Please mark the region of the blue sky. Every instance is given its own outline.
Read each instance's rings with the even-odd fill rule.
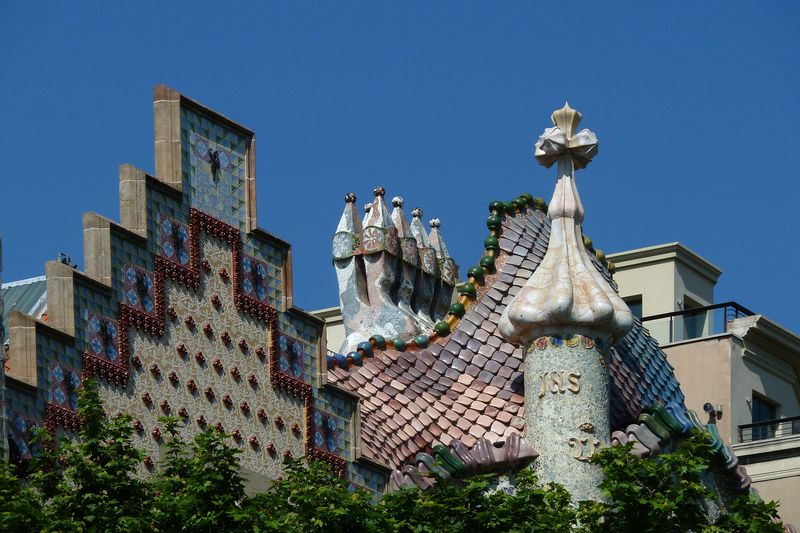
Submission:
[[[3,234],[5,281],[42,274],[44,262],[64,251],[82,266],[81,213],[90,210],[118,220],[118,164],[129,163],[153,172],[152,86],[163,82],[257,131],[259,225],[294,244],[295,303],[309,310],[338,304],[329,246],[347,191],[354,190],[364,204],[376,185],[441,219],[444,239],[463,269],[481,256],[488,202],[494,199],[510,199],[525,191],[550,199],[555,171],[541,168],[532,157],[532,144],[549,122],[550,112],[569,100],[600,139],[600,154],[577,178],[586,211],[585,230],[606,253],[679,240],[723,269],[716,301],[734,300],[800,332],[798,258],[796,136],[792,134],[800,116],[800,4],[793,2],[716,2],[608,3],[424,2],[215,3],[198,0],[190,3],[4,2],[0,8],[2,147],[0,222]]]

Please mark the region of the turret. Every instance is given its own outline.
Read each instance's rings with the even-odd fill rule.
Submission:
[[[584,244],[581,227],[584,212],[575,182],[575,170],[586,167],[597,152],[597,137],[589,130],[575,131],[582,116],[567,104],[552,115],[554,127],[546,129],[535,145],[535,158],[547,169],[557,162],[558,176],[548,214],[552,222],[547,252],[541,263],[503,313],[498,330],[510,341],[524,345],[525,438],[541,453],[537,466],[541,480],[561,482],[572,494],[575,501],[601,498],[598,486],[602,479],[602,471],[588,460],[597,449],[610,444],[609,401],[609,379],[606,363],[608,348],[633,327],[633,314],[593,264]]]

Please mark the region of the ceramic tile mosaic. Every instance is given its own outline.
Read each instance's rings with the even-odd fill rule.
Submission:
[[[270,305],[278,309],[282,307],[283,287],[283,281],[284,255],[281,249],[268,243],[262,242],[258,239],[254,238],[247,238],[243,244],[243,250],[244,254],[265,264],[265,274],[264,278],[267,298]]]
[[[320,449],[337,455],[341,455],[343,451],[340,441],[340,431],[342,427],[347,422],[342,421],[339,417],[315,408],[312,416],[313,426],[306,429],[311,433],[312,441],[315,447]]]
[[[280,330],[282,334],[292,338],[301,344],[303,356],[303,373],[306,382],[310,383],[314,382],[318,367],[321,331],[319,326],[315,324],[305,322],[300,318],[286,313],[282,313],[280,319]]]
[[[102,357],[113,363],[117,362],[119,355],[117,322],[107,317],[96,315],[87,310],[83,310],[86,316],[86,337],[88,345],[88,352],[99,357]]]
[[[78,390],[81,384],[80,372],[57,363],[53,362],[48,369],[48,375],[49,387],[47,397],[47,402],[72,410],[76,410],[78,405]]]
[[[354,443],[353,434],[353,416],[357,404],[347,397],[327,390],[319,390],[315,395],[315,404],[317,408],[332,415],[337,422],[337,437],[338,441],[336,447],[338,451],[328,450],[344,457],[347,452],[351,449]]]
[[[267,304],[269,300],[269,294],[268,273],[269,265],[250,256],[244,255],[242,259],[242,289],[245,295],[255,298]]]
[[[134,441],[157,463],[163,439],[158,419],[161,415],[177,415],[183,422],[179,434],[189,439],[205,427],[218,427],[231,435],[232,443],[242,449],[242,466],[271,478],[281,475],[283,456],[301,457],[314,448],[306,424],[321,438],[320,457],[344,475],[348,471],[342,458],[352,456],[354,402],[346,397],[299,395],[276,386],[269,375],[273,342],[269,328],[283,332],[285,346],[278,364],[283,372],[307,382],[316,382],[320,355],[321,325],[299,312],[283,311],[284,273],[287,251],[285,244],[244,232],[247,213],[247,180],[250,139],[184,105],[180,111],[183,196],[149,178],[145,180],[146,241],[114,226],[110,227],[111,292],[77,277],[72,287],[75,306],[75,343],[55,333],[37,334],[37,394],[11,394],[6,416],[18,420],[18,440],[23,445],[30,425],[44,420],[57,433],[76,428],[79,420],[71,415],[84,350],[94,375],[99,377],[101,399],[108,414],[131,413],[138,421]],[[242,247],[224,224],[238,228]],[[125,314],[119,315],[119,304],[126,304]],[[235,302],[242,292],[249,300]],[[154,314],[163,309],[165,317]]]
[[[190,262],[189,245],[189,227],[174,218],[163,215],[161,215],[159,222],[159,244],[160,254],[167,259],[183,266],[187,266]]]
[[[24,415],[15,411],[10,414],[9,420],[10,422],[10,440],[16,448],[14,451],[13,447],[9,450],[9,454],[13,460],[15,454],[22,459],[30,459],[32,456],[30,445],[30,441],[33,435],[32,429],[36,427],[37,423],[35,419]]]
[[[6,396],[5,415],[8,422],[12,439],[21,458],[30,458],[31,454],[30,445],[30,440],[32,436],[32,429],[40,425],[44,412],[44,403],[37,398],[37,396],[13,386],[7,386],[5,392]]]
[[[199,290],[195,291],[168,278],[165,282],[165,307],[174,309],[176,320],[167,320],[165,334],[157,338],[131,328],[131,353],[141,361],[124,389],[101,382],[101,395],[109,412],[134,412],[144,429],[135,435],[135,442],[157,461],[160,451],[159,416],[170,414],[182,417],[181,435],[190,439],[203,428],[219,425],[228,433],[238,435],[230,441],[243,450],[242,465],[271,478],[281,474],[283,453],[289,452],[296,457],[304,456],[305,405],[301,400],[277,390],[270,385],[268,359],[257,356],[258,348],[267,349],[271,343],[267,325],[239,312],[234,305],[231,279],[219,275],[220,270],[231,268],[232,257],[229,246],[216,238],[200,236],[201,261],[207,261],[210,269],[202,271]],[[196,327],[186,327],[185,318],[193,317]],[[245,340],[247,349],[241,347],[240,342]],[[179,346],[186,348],[182,356]]]
[[[288,375],[293,378],[306,381],[306,371],[304,343],[285,334],[281,334],[278,340],[278,351],[277,355],[278,367],[278,371]]]
[[[37,369],[39,396],[39,401],[46,402],[47,394],[51,387],[50,376],[51,368],[55,362],[65,369],[81,369],[81,354],[74,346],[70,345],[64,344],[60,338],[54,338],[41,332],[37,332],[36,341],[38,350],[37,357]]]
[[[127,285],[129,284],[128,269],[132,266],[149,272],[153,271],[154,262],[153,257],[153,253],[135,243],[121,235],[112,231],[111,235],[112,281],[112,287],[116,296],[116,300],[120,302],[125,302],[127,295]]]
[[[368,467],[359,463],[351,463],[349,469],[348,476],[351,481],[350,486],[354,488],[358,487],[372,492],[378,495],[383,493],[388,483],[388,475],[382,471]]]
[[[152,314],[155,310],[154,281],[153,273],[129,264],[124,270],[125,280],[125,303],[145,313]]]
[[[100,291],[94,286],[79,281],[74,284],[75,329],[76,343],[76,347],[89,350],[91,341],[90,322],[91,316],[104,317],[115,317],[117,313],[118,305],[117,301],[113,301],[106,294]]]
[[[160,235],[162,228],[160,222],[163,217],[179,221],[184,224],[187,224],[189,219],[189,210],[188,206],[176,200],[172,197],[155,188],[151,187],[146,191],[147,218],[148,224],[147,231],[149,252],[155,254],[161,254],[161,244]]]
[[[230,225],[244,229],[246,221],[246,184],[248,139],[192,110],[181,107],[181,136],[183,179],[184,192],[188,195],[191,206],[201,210],[209,215]]]

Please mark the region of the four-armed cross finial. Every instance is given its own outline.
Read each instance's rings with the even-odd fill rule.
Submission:
[[[585,168],[598,151],[598,143],[596,135],[587,128],[575,133],[582,117],[581,113],[571,108],[567,102],[564,107],[553,112],[551,117],[554,127],[545,129],[544,133],[539,138],[535,146],[535,157],[542,165],[548,168],[556,162],[568,157],[572,163],[575,170]]]

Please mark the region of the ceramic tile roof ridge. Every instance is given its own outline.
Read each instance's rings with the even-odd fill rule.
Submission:
[[[471,447],[479,438],[488,437],[497,441],[514,432],[524,432],[524,404],[521,367],[522,349],[506,342],[497,332],[497,320],[508,302],[508,297],[522,286],[544,256],[549,236],[549,218],[540,210],[528,209],[502,219],[502,234],[512,236],[515,242],[498,242],[494,272],[485,274],[484,283],[476,286],[475,297],[450,335],[433,340],[428,348],[402,352],[389,348],[373,350],[372,357],[363,358],[363,366],[329,370],[328,378],[361,397],[361,423],[365,436],[363,450],[366,456],[396,467],[424,450],[418,442],[422,435],[437,434],[440,443],[459,438]],[[612,428],[617,429],[634,421],[643,408],[654,402],[683,401],[683,396],[663,352],[638,322],[634,328],[612,351],[611,364]],[[419,420],[417,414],[398,402],[397,397],[401,393],[410,399],[411,404],[430,416],[431,422]],[[595,256],[594,265],[609,281],[612,277],[601,260]],[[393,380],[407,384],[405,391],[396,390],[391,384]],[[402,428],[401,433],[386,424],[389,419]],[[665,383],[654,382],[654,376],[667,375]],[[444,408],[444,413],[434,416],[436,405]],[[366,378],[368,386],[358,384]]]
[[[456,354],[463,351],[459,337],[450,336],[436,340],[429,348],[415,352],[399,352],[389,348],[374,351],[373,357],[364,359],[362,367],[352,366],[349,373],[338,368],[329,371],[329,378],[364,398],[362,412],[362,425],[369,427],[368,432],[384,441],[396,444],[397,436],[384,427],[389,413],[401,414],[400,410],[394,411],[388,401],[376,410],[376,394],[366,394],[351,374],[367,376],[378,366],[370,362],[380,358],[382,362],[399,367],[399,361],[410,357],[415,364],[400,374],[405,375],[412,369],[423,374],[419,381],[428,397],[418,396],[419,400],[432,406],[436,401],[441,403],[453,393],[456,399],[463,399],[465,393],[473,398],[466,403],[479,408],[461,412],[457,419],[472,418],[476,423],[471,434],[455,430],[456,426],[443,415],[428,422],[423,415],[419,417],[425,424],[416,418],[405,420],[410,434],[403,445],[411,456],[420,450],[414,438],[426,431],[439,434],[447,441],[447,431],[453,431],[469,445],[488,434],[495,442],[512,430],[511,422],[522,428],[522,419],[506,410],[500,416],[501,408],[515,403],[513,411],[518,412],[522,405],[522,396],[508,389],[511,385],[514,372],[521,361],[521,352],[512,360],[516,366],[507,368],[508,379],[503,383],[492,384],[477,377],[486,370],[473,365],[475,376],[461,372],[454,380],[446,377],[446,371],[459,363],[466,365]],[[514,255],[514,251],[497,253],[496,271],[486,276],[473,304],[464,316],[478,322],[487,322],[476,312],[476,306],[502,275],[507,258]],[[532,246],[547,216],[535,210],[525,210],[505,219],[504,226],[514,223],[523,234],[535,226]],[[386,446],[371,442],[363,447],[366,455],[396,465],[409,456],[393,452]],[[384,397],[393,400],[399,392],[390,386],[391,380],[375,377],[372,382],[385,382],[382,391],[389,387],[389,394]],[[506,389],[505,399],[487,395],[484,402],[476,400],[489,387],[497,394]],[[506,348],[495,331],[496,325],[491,334],[498,348],[520,352],[509,344]],[[470,324],[470,320],[462,320],[456,328],[456,332],[466,324]],[[487,303],[494,313],[499,302]],[[504,360],[509,356],[497,350]],[[485,415],[486,410],[492,410],[493,416]],[[499,405],[490,407],[492,401]],[[487,356],[482,364],[490,361]],[[526,248],[525,257],[530,253]]]
[[[433,443],[427,448],[431,451],[417,453],[413,460],[396,468],[391,474],[389,486],[390,491],[404,487],[415,486],[424,490],[435,484],[435,479],[430,476],[431,472],[443,479],[468,477],[480,473],[510,471],[515,471],[529,464],[539,456],[538,452],[526,442],[522,436],[517,433],[512,433],[501,443],[492,442],[485,438],[475,439],[451,439],[447,444]]]

